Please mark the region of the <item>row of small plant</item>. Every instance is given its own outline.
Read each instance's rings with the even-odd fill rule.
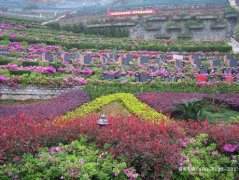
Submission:
[[[120,93],[130,93],[134,94],[138,93],[157,92],[173,92],[178,93],[176,92],[195,93],[203,93],[212,94],[216,92],[219,93],[229,93],[234,92],[238,93],[239,91],[238,84],[231,84],[223,83],[219,85],[221,86],[198,86],[197,83],[192,82],[172,83],[165,83],[159,82],[151,84],[152,83],[138,84],[134,84],[128,83],[127,85],[115,82],[96,82],[98,81],[90,83],[89,84],[85,86],[85,90],[89,93],[92,99],[94,99],[101,96],[109,94]]]
[[[190,122],[180,121],[168,123],[162,122],[154,125],[151,121],[143,121],[135,116],[121,117],[109,117],[110,125],[102,128],[98,126],[97,121],[99,117],[90,115],[86,117],[79,117],[75,119],[59,120],[58,122],[45,120],[39,123],[30,117],[24,116],[20,116],[12,118],[6,117],[0,119],[0,137],[1,163],[5,164],[1,169],[1,177],[9,177],[9,179],[16,176],[23,177],[60,177],[75,177],[79,171],[92,177],[98,173],[99,177],[103,177],[104,167],[109,170],[107,175],[112,175],[114,166],[118,167],[117,163],[107,164],[114,161],[106,154],[112,154],[112,156],[122,162],[120,165],[121,169],[126,167],[124,162],[130,167],[134,167],[136,171],[129,169],[125,170],[128,174],[129,178],[156,179],[164,178],[179,179],[186,179],[190,177],[201,179],[237,179],[239,171],[237,165],[238,161],[239,139],[238,135],[239,131],[238,127],[234,125],[226,126],[222,124],[216,125],[212,125],[206,122]],[[88,143],[95,142],[96,147],[105,150],[103,156],[107,159],[104,164],[97,156],[102,152],[100,151],[96,152],[96,157],[83,158],[82,153],[86,152],[84,149],[76,147],[77,141],[68,146],[59,145],[59,143],[68,144],[77,139],[87,135]],[[46,149],[36,155],[39,151],[39,147],[53,147],[50,149]],[[33,155],[26,155],[21,162],[23,153],[33,153]],[[95,167],[95,160],[99,160],[99,164]],[[77,168],[69,174],[67,170]],[[84,162],[88,168],[84,169]],[[7,161],[12,161],[12,164],[8,164]],[[89,161],[93,161],[92,163],[88,164]],[[79,165],[75,168],[76,163]]]
[[[26,32],[27,37],[20,34],[18,34],[20,30],[13,30],[7,29],[9,32],[9,34],[3,34],[0,38],[2,40],[6,40],[18,42],[26,41],[27,43],[34,44],[41,42],[50,45],[60,45],[68,49],[76,48],[81,49],[113,49],[118,48],[116,49],[132,50],[136,49],[137,50],[148,50],[153,51],[153,50],[166,52],[169,51],[189,51],[187,52],[203,51],[208,52],[213,51],[228,52],[232,50],[232,47],[223,42],[217,43],[208,43],[206,42],[198,44],[198,43],[191,41],[185,41],[166,43],[157,40],[153,41],[149,41],[137,40],[133,48],[132,43],[133,41],[129,39],[125,38],[121,39],[104,38],[100,41],[94,36],[86,36],[81,34],[80,37],[74,34],[70,34],[64,31],[56,31],[43,28],[42,29],[39,25],[38,29],[29,27],[22,30],[20,32]],[[64,39],[59,38],[59,34],[67,35]],[[77,37],[78,40],[74,42],[72,41],[72,37]]]
[[[14,74],[14,75],[0,75],[0,85],[3,85],[12,87],[16,87],[23,86],[21,87],[30,86],[49,87],[60,87],[64,88],[67,87],[67,88],[86,85],[88,82],[88,80],[80,76],[76,75],[69,75],[65,74],[57,75],[44,75],[40,73],[36,72],[22,71],[12,71],[9,73]],[[5,72],[5,70],[0,70],[0,72]],[[22,74],[20,75],[15,75],[16,74]]]
[[[75,90],[61,95],[56,98],[39,103],[19,105],[10,105],[8,106],[0,105],[1,109],[1,113],[0,117],[3,117],[7,115],[16,115],[22,113],[36,117],[36,119],[49,119],[61,116],[65,114],[64,118],[83,116],[95,111],[99,111],[104,106],[108,105],[113,102],[117,101],[124,105],[129,112],[145,119],[150,119],[155,120],[159,118],[164,114],[177,119],[182,119],[186,120],[190,119],[199,120],[204,120],[208,119],[205,112],[205,108],[211,112],[221,112],[222,108],[221,103],[226,104],[238,111],[237,94],[222,94],[219,96],[214,97],[208,94],[194,93],[165,93],[161,92],[136,94],[137,99],[131,94],[122,93],[104,96],[89,102],[90,98],[88,94],[81,90]],[[217,120],[225,120],[229,123],[236,123],[237,118],[236,113],[228,119],[214,119]],[[123,99],[127,97],[127,100]],[[209,108],[209,103],[211,104]]]
[[[127,93],[115,93],[117,94],[108,95],[97,98],[94,100],[85,104],[84,104],[77,109],[72,112],[69,113],[64,116],[65,119],[81,117],[86,115],[92,112],[98,111],[104,106],[117,101],[123,104],[129,112],[143,119],[153,120],[155,121],[160,120],[163,118],[167,119],[165,115],[159,113],[145,104],[139,101],[134,95]]]
[[[89,68],[84,69],[76,68],[70,68],[70,66],[66,68],[61,68],[61,67],[57,70],[51,66],[47,67],[36,66],[32,67],[22,68],[18,69],[18,66],[14,64],[8,65],[0,66],[1,80],[0,78],[2,84],[13,86],[22,85],[30,85],[53,86],[69,86],[67,81],[72,77],[75,82],[68,82],[73,84],[72,86],[89,84],[87,83],[89,82],[101,84],[107,83],[107,81],[112,81],[109,83],[119,83],[121,77],[126,80],[127,83],[135,82],[138,76],[136,71],[123,71],[118,74],[114,74],[112,71],[104,72],[104,69],[97,66],[97,65],[91,69]],[[230,82],[220,80],[226,76],[222,75],[218,75],[217,79],[212,79],[211,82],[202,82],[196,83],[197,81],[194,74],[188,74],[185,79],[185,75],[181,73],[173,73],[169,76],[169,75],[158,74],[155,78],[155,81],[152,81],[152,77],[150,72],[141,72],[141,75],[149,80],[140,83],[148,83],[150,82],[155,84],[160,83],[170,83],[165,81],[165,77],[173,77],[175,78],[174,83],[179,82],[188,83],[191,87],[192,85],[196,86],[192,88],[196,89],[202,87],[202,89],[208,89],[215,86],[223,86],[216,88],[222,91],[225,87],[226,91],[227,84],[230,84],[234,82],[239,81],[239,75],[235,76],[230,76],[231,79]],[[101,80],[105,78],[111,78],[106,81]],[[235,83],[232,87],[236,87],[239,85]],[[12,83],[14,79],[16,83]],[[232,89],[231,91],[237,91],[233,89]],[[108,75],[107,73],[113,73]],[[179,75],[176,77],[177,74],[181,74]]]
[[[125,93],[121,93],[103,96],[89,102],[90,98],[86,92],[82,90],[77,90],[61,95],[54,99],[35,104],[14,105],[8,106],[0,105],[1,109],[1,113],[0,117],[3,117],[7,115],[16,115],[22,113],[34,116],[38,119],[51,118],[51,116],[61,116],[65,114],[64,118],[83,116],[95,111],[99,111],[102,107],[111,103],[117,101],[123,104],[126,108],[129,111],[133,114],[144,119],[150,119],[155,120],[164,116],[161,114],[170,115],[179,118],[179,114],[181,119],[192,119],[196,120],[201,119],[205,120],[206,118],[200,113],[197,112],[202,112],[202,107],[206,106],[206,103],[201,103],[201,99],[208,99],[216,105],[221,103],[225,103],[236,110],[238,110],[238,98],[236,93],[222,94],[219,96],[214,96],[209,94],[193,93],[169,93],[171,92],[163,93],[164,92],[140,93],[141,94],[136,93],[136,98],[131,94]],[[192,99],[198,99],[198,102],[193,103]],[[185,117],[180,116],[184,110]],[[178,107],[174,110],[173,110],[175,106]],[[139,102],[142,101],[143,103]]]

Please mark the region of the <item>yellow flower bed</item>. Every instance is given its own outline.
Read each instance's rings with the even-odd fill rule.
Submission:
[[[147,105],[138,100],[134,95],[127,93],[115,93],[117,94],[108,95],[97,98],[96,99],[81,106],[75,110],[71,112],[70,112],[63,116],[63,119],[73,118],[80,117],[84,116],[92,112],[94,112],[98,111],[104,106],[116,101],[121,102],[129,112],[143,119],[148,119],[156,121],[159,121],[163,119],[167,120],[168,118],[164,115],[159,113],[155,110]]]

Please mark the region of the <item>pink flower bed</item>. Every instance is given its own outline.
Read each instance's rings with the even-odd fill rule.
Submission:
[[[31,71],[40,72],[46,74],[52,74],[56,73],[56,69],[55,68],[51,66],[47,67],[37,66],[32,66],[24,67],[13,64],[7,64],[9,65],[4,65],[0,66],[0,69],[18,70],[24,70]]]
[[[48,46],[41,44],[30,44],[28,49],[29,51],[34,53],[41,52],[45,53],[52,52],[58,52],[60,49],[60,47],[55,45],[48,45]]]
[[[66,113],[73,110],[83,104],[89,101],[90,99],[89,94],[82,90],[75,90],[68,93],[63,94],[53,99],[37,103],[31,104],[8,105],[0,105],[0,117],[8,116],[9,115],[16,116],[19,114],[25,114],[32,117],[34,119],[40,120],[45,119],[51,119],[52,117],[64,115]]]
[[[17,42],[11,42],[9,46],[6,47],[7,50],[12,51],[23,51],[24,49],[21,43]],[[12,38],[14,38],[13,36]]]
[[[226,94],[220,94],[220,96],[216,96],[216,101],[220,102],[224,102],[230,106],[232,108],[239,111],[239,94],[237,93],[230,93]]]
[[[171,112],[171,110],[176,102],[181,102],[184,100],[190,100],[194,98],[204,98],[209,96],[207,94],[193,93],[165,93],[159,92],[157,93],[146,93],[138,94],[135,96],[143,102],[147,104],[151,107],[158,111],[158,112],[162,112],[166,114]]]
[[[18,30],[24,30],[27,28],[21,25],[16,25],[8,24],[0,22],[0,29],[11,30],[13,29]]]
[[[89,75],[90,76],[94,74],[94,72],[89,68],[84,69],[70,68],[59,68],[58,71],[64,73],[70,73],[74,74]]]
[[[200,99],[205,98],[212,98],[209,94],[191,93],[173,93],[158,92],[154,93],[146,93],[138,94],[136,95],[138,99],[147,104],[159,112],[167,113],[166,114],[171,113],[171,109],[174,107],[174,103],[181,102],[184,100],[190,100],[196,98]],[[218,102],[226,103],[227,104],[232,108],[236,110],[239,110],[239,94],[237,93],[230,93],[226,94],[222,94],[216,95],[215,100]]]

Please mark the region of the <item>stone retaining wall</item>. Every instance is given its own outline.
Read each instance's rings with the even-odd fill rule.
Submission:
[[[232,36],[236,28],[237,22],[236,18],[224,18],[223,24],[217,23],[218,22],[214,19],[209,19],[214,17],[209,16],[207,17],[204,16],[202,17],[206,19],[201,20],[201,24],[202,28],[195,29],[191,29],[192,26],[187,26],[187,21],[183,20],[174,21],[170,20],[162,21],[148,21],[146,27],[157,27],[158,29],[159,30],[147,31],[149,30],[144,31],[144,39],[154,39],[159,35],[163,35],[167,34],[170,37],[176,39],[183,35],[190,35],[193,40],[200,41],[223,41],[228,40],[229,37]],[[171,23],[169,22],[175,22],[175,23],[179,29],[175,29],[169,30],[167,29],[167,25]],[[130,37],[134,39],[137,32],[136,32],[131,29],[135,28],[139,28],[141,26],[137,26],[133,27],[130,27]],[[219,27],[223,25],[223,27],[214,29],[212,27],[213,25],[217,25]]]
[[[71,90],[80,88],[81,87],[67,88],[58,88],[42,87],[32,86],[24,87],[20,87],[14,88],[6,86],[0,86],[0,100],[6,100],[10,99],[15,100],[43,100],[50,99],[58,95],[71,91]]]

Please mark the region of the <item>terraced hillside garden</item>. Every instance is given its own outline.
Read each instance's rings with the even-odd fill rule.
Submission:
[[[239,179],[239,173],[239,76],[238,55],[231,52],[231,47],[224,42],[205,42],[198,44],[192,41],[158,40],[152,41],[109,38],[98,36],[71,33],[61,30],[57,31],[33,22],[2,18],[0,24],[0,179],[114,179],[118,180],[125,179],[135,180],[162,179]]]

